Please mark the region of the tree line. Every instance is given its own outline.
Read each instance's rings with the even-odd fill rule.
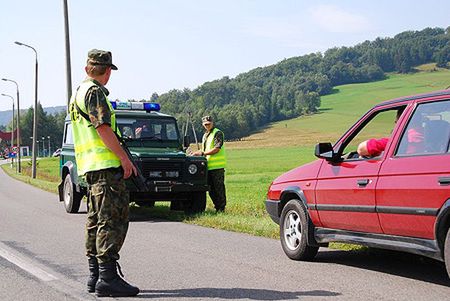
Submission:
[[[178,119],[180,125],[185,125],[189,111],[196,129],[201,133],[201,116],[210,115],[217,120],[217,124],[224,132],[227,139],[237,139],[247,135],[268,123],[296,117],[317,112],[320,105],[320,96],[332,93],[334,85],[368,82],[385,79],[387,72],[409,73],[414,71],[414,66],[426,63],[435,62],[437,66],[447,68],[450,57],[450,27],[445,28],[427,28],[420,31],[405,31],[391,38],[378,38],[373,41],[366,41],[352,47],[337,47],[329,49],[323,53],[319,52],[287,59],[270,66],[256,68],[233,78],[226,77],[205,83],[194,89],[174,89],[161,95],[153,93],[150,100],[160,102],[164,113],[172,114]],[[45,113],[42,106],[38,103],[38,138],[51,136],[51,144],[60,147],[62,143],[65,113],[49,114]],[[33,113],[33,108],[29,108],[27,112],[21,115],[21,129],[22,145],[31,145]],[[3,130],[11,130],[10,124]]]
[[[66,111],[52,114],[46,113],[40,103],[38,103],[37,110],[37,117],[38,121],[37,128],[38,137],[36,139],[40,141],[38,146],[39,154],[42,154],[42,149],[44,148],[48,155],[48,137],[50,137],[50,142],[51,152],[52,152],[61,147],[62,143],[64,126],[64,122],[66,115]],[[31,106],[25,113],[21,113],[20,125],[21,145],[24,146],[32,146],[33,126],[33,118],[34,110]],[[3,140],[0,144],[0,150],[9,147],[9,143]],[[5,131],[11,131],[12,127],[12,120],[7,126],[0,130]],[[43,137],[44,144],[42,147],[42,137]]]
[[[191,112],[197,130],[201,131],[201,115],[211,115],[217,120],[217,124],[224,132],[228,139],[240,138],[271,122],[316,113],[320,105],[320,96],[332,93],[334,85],[368,82],[385,79],[387,72],[409,73],[414,71],[414,66],[435,61],[438,67],[447,67],[450,59],[450,27],[446,28],[427,28],[420,31],[405,31],[391,38],[378,38],[373,41],[366,41],[353,47],[337,47],[329,49],[322,54],[320,52],[287,59],[270,66],[257,68],[232,78],[226,76],[220,79],[205,83],[195,89],[174,89],[161,95],[154,93],[150,99],[160,102],[164,112],[175,115],[182,125],[186,122],[187,112]]]

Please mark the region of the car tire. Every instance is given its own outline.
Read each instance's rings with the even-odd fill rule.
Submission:
[[[448,229],[445,241],[444,248],[444,259],[447,272],[447,273],[450,278],[450,229]]]
[[[195,214],[204,212],[206,208],[206,192],[202,191],[198,192],[196,192],[192,193],[191,199],[189,201],[186,205],[185,212],[187,214]]]
[[[308,231],[313,229],[313,227],[306,210],[303,204],[298,200],[292,199],[283,208],[280,219],[280,238],[282,247],[286,255],[293,260],[312,260],[318,252],[319,247],[309,246],[307,243],[307,239]]]
[[[141,207],[145,207],[150,208],[155,206],[155,201],[135,201],[135,203]]]
[[[83,197],[83,194],[76,191],[75,186],[72,181],[70,174],[67,174],[64,181],[63,192],[63,196],[64,206],[67,213],[77,213],[79,210],[81,201]]]

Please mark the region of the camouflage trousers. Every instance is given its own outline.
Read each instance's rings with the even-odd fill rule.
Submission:
[[[221,211],[225,210],[226,202],[226,191],[224,181],[225,175],[225,171],[222,167],[222,169],[208,170],[208,184],[210,187],[209,194],[217,211]]]
[[[96,256],[100,264],[101,263],[119,260],[119,252],[124,242],[128,228],[129,220],[129,193],[126,188],[123,172],[121,168],[112,168],[103,170],[90,172],[86,173],[86,181],[89,185],[88,198],[88,210],[86,228],[86,256]]]

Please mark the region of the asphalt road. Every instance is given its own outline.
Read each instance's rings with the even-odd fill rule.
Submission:
[[[288,259],[283,253],[279,241],[151,218],[133,217],[122,253],[120,262],[126,279],[140,287],[142,292],[137,298],[157,300],[391,300],[450,300],[449,281],[442,263],[418,256],[388,251],[348,252],[323,249],[314,262],[296,262]],[[95,300],[94,296],[85,292],[85,283],[87,276],[87,263],[84,254],[84,233],[85,213],[67,215],[55,195],[35,188],[10,178],[0,169],[0,300]]]

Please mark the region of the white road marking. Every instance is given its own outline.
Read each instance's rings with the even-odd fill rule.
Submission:
[[[43,281],[51,281],[59,279],[51,274],[34,265],[31,261],[26,259],[27,258],[20,257],[7,250],[4,245],[4,244],[0,242],[0,256],[34,276]]]

